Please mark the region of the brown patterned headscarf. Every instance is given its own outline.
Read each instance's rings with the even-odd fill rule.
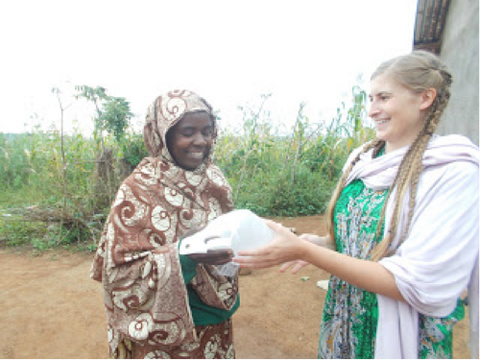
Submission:
[[[158,97],[148,109],[146,117],[146,123],[144,127],[144,139],[149,155],[153,157],[162,156],[172,162],[172,158],[167,148],[166,143],[166,133],[188,113],[201,112],[206,112],[212,119],[214,131],[213,138],[215,139],[217,135],[216,130],[217,129],[215,117],[212,111],[211,105],[204,99],[193,92],[186,90],[176,90]]]
[[[144,133],[144,137],[150,156],[144,159],[120,187],[101,236],[91,271],[92,278],[103,282],[109,330],[110,355],[114,355],[128,344],[141,344],[142,351],[161,351],[195,340],[196,336],[178,254],[177,243],[180,237],[193,227],[202,227],[216,217],[233,209],[231,190],[221,170],[212,163],[213,148],[204,163],[192,172],[176,165],[166,146],[166,133],[187,113],[204,111],[211,115],[216,127],[211,105],[191,91],[183,90],[170,92],[157,98],[148,111]],[[238,287],[236,278],[227,278],[217,275],[213,267],[205,264],[197,264],[197,274],[190,283],[205,304],[222,309],[229,309],[235,304]]]

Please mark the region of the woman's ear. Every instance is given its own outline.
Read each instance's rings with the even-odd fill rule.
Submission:
[[[423,91],[421,95],[422,97],[420,107],[421,110],[425,110],[429,108],[432,104],[436,97],[437,93],[436,89],[432,88],[428,88]]]

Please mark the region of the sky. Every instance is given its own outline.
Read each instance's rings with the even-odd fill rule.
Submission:
[[[61,90],[60,98],[64,111],[65,132],[76,127],[87,134],[93,127],[93,106],[85,101],[74,100],[74,85],[103,86],[109,95],[126,98],[135,117],[132,121],[140,129],[146,110],[156,97],[172,89],[189,89],[203,96],[221,115],[221,126],[235,128],[241,123],[242,114],[238,106],[257,108],[263,94],[272,94],[265,106],[274,122],[287,125],[294,122],[300,102],[305,102],[304,114],[313,122],[331,118],[343,101],[348,103],[353,85],[358,84],[368,91],[368,80],[372,71],[382,62],[392,57],[410,52],[412,48],[417,0],[245,0],[239,1],[217,0],[134,1],[86,0],[2,0],[0,4],[0,133],[30,131],[35,124],[46,130],[52,127],[60,128],[60,110],[58,98],[50,91],[55,87]]]

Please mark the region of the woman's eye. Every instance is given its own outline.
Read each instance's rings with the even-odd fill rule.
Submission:
[[[190,137],[194,135],[194,131],[192,130],[186,130],[182,132],[182,135],[186,137]]]
[[[203,136],[207,137],[211,137],[213,134],[213,129],[209,129],[205,130],[202,132]]]

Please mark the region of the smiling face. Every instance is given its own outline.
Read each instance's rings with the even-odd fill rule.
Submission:
[[[381,75],[374,78],[371,82],[370,109],[368,114],[375,123],[376,127],[377,138],[386,142],[386,153],[410,144],[414,141],[422,129],[424,125],[426,114],[426,109],[432,104],[425,99],[428,94],[424,92],[419,94],[410,90],[392,78],[385,75]]]
[[[214,129],[211,117],[205,112],[187,113],[183,118],[168,131],[166,136],[167,146],[169,151],[177,165],[187,170],[193,170],[199,167],[205,160],[209,154],[212,146]]]

